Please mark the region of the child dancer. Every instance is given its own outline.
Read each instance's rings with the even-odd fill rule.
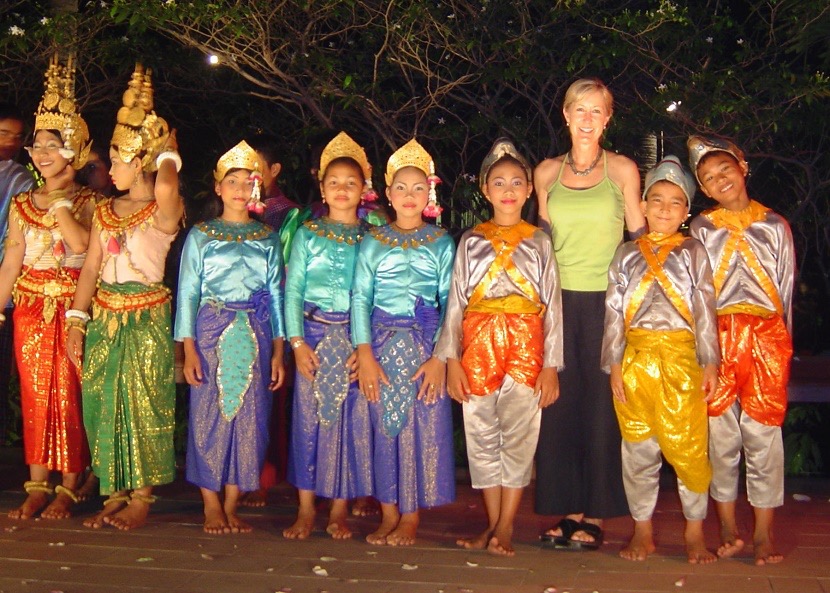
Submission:
[[[390,156],[386,171],[386,193],[396,214],[395,223],[373,229],[361,244],[354,281],[352,309],[352,338],[358,350],[360,392],[369,400],[374,439],[374,472],[375,496],[381,503],[382,520],[379,528],[367,537],[369,544],[412,545],[416,538],[420,509],[450,503],[455,495],[450,400],[444,396],[444,364],[431,354],[446,304],[452,270],[454,247],[451,237],[442,229],[424,222],[422,212],[436,216],[440,211],[435,200],[434,188],[438,181],[431,156],[413,139]]]
[[[655,550],[651,518],[657,501],[662,454],[677,472],[680,497],[686,522],[685,538],[689,563],[711,563],[717,557],[706,549],[703,531],[711,472],[707,452],[707,427],[706,404],[716,389],[719,356],[712,276],[706,251],[698,241],[685,237],[677,231],[686,218],[695,189],[694,179],[683,168],[676,156],[668,156],[646,175],[642,209],[651,232],[618,248],[609,271],[602,359],[603,370],[609,372],[615,408],[622,435],[622,461],[624,486],[635,529],[630,543],[619,554],[628,560],[643,560]]]
[[[532,192],[531,167],[508,138],[497,139],[482,164],[479,180],[482,192],[493,207],[493,218],[463,234],[455,263],[447,313],[435,355],[447,363],[447,388],[451,397],[462,404],[472,486],[482,491],[489,526],[478,536],[457,540],[461,547],[486,550],[493,555],[514,556],[512,543],[513,525],[524,487],[529,484],[539,431],[542,408],[554,402],[558,396],[558,370],[562,365],[561,293],[557,268],[549,235],[521,219],[522,208]]]
[[[258,154],[243,140],[219,159],[214,173],[215,189],[224,209],[218,218],[195,226],[188,235],[183,248],[178,293],[175,339],[184,343],[184,375],[191,388],[186,474],[188,481],[200,487],[204,503],[204,531],[213,534],[249,532],[253,529],[236,515],[240,491],[256,491],[269,437],[268,429],[272,400],[272,393],[283,381],[283,329],[281,289],[282,261],[279,237],[270,227],[251,218],[248,208],[259,200]],[[224,490],[224,503],[220,499],[220,490]]]
[[[0,303],[6,304],[14,292],[14,343],[19,374],[24,432],[25,459],[30,468],[30,480],[23,484],[28,496],[22,505],[8,514],[11,519],[26,519],[41,511],[42,518],[57,519],[69,517],[72,505],[76,502],[79,473],[88,465],[89,453],[81,417],[80,386],[78,374],[66,356],[65,342],[69,321],[64,315],[74,293],[89,241],[89,228],[97,194],[74,183],[75,172],[85,164],[90,146],[86,123],[75,110],[74,83],[75,70],[71,58],[65,66],[54,56],[46,73],[45,94],[35,115],[35,137],[30,152],[33,162],[45,181],[43,187],[20,194],[12,200],[5,255],[0,270]],[[49,484],[49,471],[62,472],[62,482],[54,488],[55,499],[47,506],[52,489]],[[6,316],[0,315],[0,325]]]
[[[792,235],[786,219],[748,197],[745,183],[748,167],[742,151],[730,141],[693,136],[688,139],[691,166],[704,193],[720,205],[699,215],[691,224],[691,234],[705,245],[713,269],[721,358],[718,389],[709,405],[709,450],[713,471],[710,493],[715,500],[721,527],[722,544],[718,550],[719,557],[731,557],[743,548],[735,517],[741,448],[745,455],[748,499],[754,510],[755,525],[753,537],[756,564],[777,563],[784,559],[775,549],[773,541],[774,508],[783,504],[784,486],[784,456],[781,429],[787,406],[787,384],[792,353],[791,330],[791,312],[795,267]]]
[[[351,290],[359,244],[370,225],[357,218],[357,209],[371,175],[371,169],[363,148],[342,131],[322,151],[319,171],[320,191],[329,213],[299,227],[293,240],[285,287],[287,331],[297,366],[289,463],[289,481],[299,489],[299,508],[296,522],[283,532],[284,538],[303,539],[309,536],[314,524],[316,494],[333,500],[326,531],[335,539],[347,539],[353,535],[346,522],[348,499],[372,494],[371,439],[368,404],[350,380],[346,362],[352,353],[349,320]]]
[[[92,238],[70,312],[74,322],[66,344],[71,359],[80,368],[82,353],[84,362],[82,379],[84,424],[90,441],[93,471],[100,481],[100,493],[109,495],[101,512],[83,524],[96,529],[106,523],[123,530],[140,527],[146,523],[153,486],[168,483],[176,477],[173,444],[175,392],[169,289],[162,284],[165,257],[177,233],[184,209],[177,182],[181,159],[175,151],[175,133],[169,133],[166,122],[154,113],[150,72],[138,65],[124,95],[110,147],[111,175],[117,189],[128,193],[99,203],[94,212]],[[93,306],[93,320],[87,325],[89,306]],[[84,332],[88,341],[83,349]]]

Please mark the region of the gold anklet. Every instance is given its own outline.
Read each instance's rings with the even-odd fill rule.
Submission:
[[[104,507],[109,504],[120,503],[124,503],[129,501],[130,497],[127,495],[120,495],[116,496],[110,496],[105,500],[103,502]]]
[[[54,492],[57,496],[59,494],[63,494],[70,498],[74,503],[78,503],[79,499],[76,493],[68,488],[67,488],[62,485],[58,485],[54,488]]]
[[[134,500],[150,505],[156,502],[157,497],[152,495],[148,496],[141,494],[137,492],[133,491],[130,495],[131,502]]]
[[[43,492],[47,494],[53,494],[53,489],[49,485],[48,481],[25,481],[24,484],[24,489],[28,494],[35,491],[39,492]]]

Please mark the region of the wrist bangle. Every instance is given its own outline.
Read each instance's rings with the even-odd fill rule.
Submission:
[[[51,203],[48,208],[48,213],[54,215],[56,210],[59,208],[66,208],[70,210],[73,206],[73,201],[66,199],[60,199]]]
[[[295,350],[305,343],[303,338],[299,337],[290,340],[290,345],[293,350]]]
[[[174,161],[176,167],[176,171],[180,173],[182,166],[182,161],[180,156],[177,152],[171,151],[166,151],[159,154],[156,160],[156,168],[158,169],[163,161],[168,159]]]
[[[65,313],[65,317],[67,320],[72,319],[77,319],[85,323],[89,322],[90,318],[90,315],[84,311],[76,309],[68,309]]]

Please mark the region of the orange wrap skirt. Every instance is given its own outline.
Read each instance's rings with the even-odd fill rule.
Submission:
[[[708,416],[719,416],[729,409],[737,398],[743,411],[756,421],[767,426],[782,426],[787,408],[787,385],[789,378],[791,357],[793,352],[791,337],[781,316],[775,315],[765,317],[743,313],[723,315],[718,316],[719,338],[722,362],[719,372],[719,384],[714,397],[708,407]]]
[[[472,394],[482,396],[492,393],[500,387],[505,375],[509,375],[518,383],[534,388],[543,364],[543,320],[538,314],[475,312],[465,313],[463,324],[462,356],[461,363],[469,382]]]
[[[89,463],[89,450],[82,420],[80,381],[76,369],[67,356],[65,312],[71,301],[79,271],[71,268],[42,270],[25,268],[15,287],[14,298],[14,342],[20,385],[25,459],[27,464],[44,465],[50,470],[68,473],[81,472]]]

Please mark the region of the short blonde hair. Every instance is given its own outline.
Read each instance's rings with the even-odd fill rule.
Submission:
[[[567,111],[570,106],[592,92],[599,91],[602,95],[605,101],[609,117],[613,114],[613,95],[604,83],[597,78],[587,78],[577,80],[570,85],[565,94],[564,101],[563,110]]]

